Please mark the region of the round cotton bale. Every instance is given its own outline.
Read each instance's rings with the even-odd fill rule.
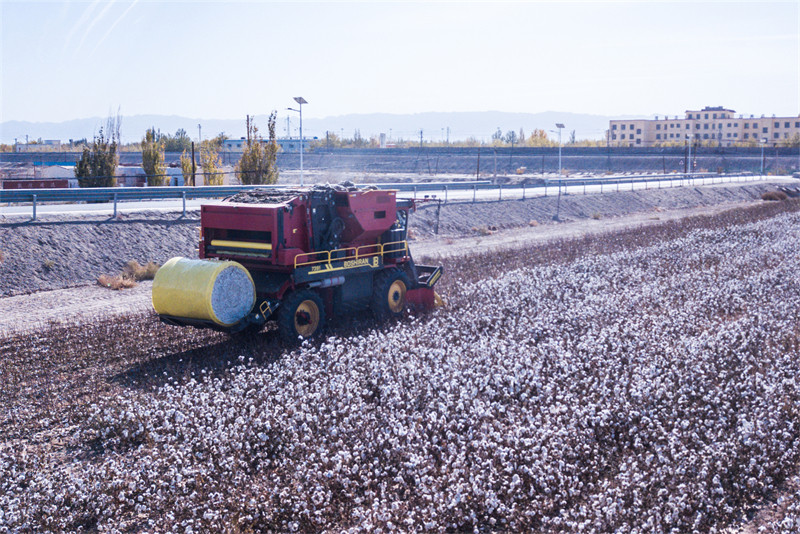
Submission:
[[[157,272],[153,283],[152,300],[155,311],[160,315],[212,321],[220,326],[230,326],[241,320],[252,310],[256,299],[254,282],[248,271],[240,263],[229,261],[214,261],[177,257],[169,260]]]

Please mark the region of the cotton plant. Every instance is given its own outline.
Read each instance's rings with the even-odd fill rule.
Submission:
[[[798,386],[800,298],[800,215],[786,214],[771,219],[717,229],[704,229],[646,246],[500,272],[465,272],[449,285],[448,308],[348,336],[333,334],[318,343],[306,343],[269,365],[256,365],[246,353],[229,373],[202,373],[185,381],[170,381],[146,393],[134,389],[89,406],[79,440],[95,453],[49,471],[35,458],[0,452],[0,530],[203,531],[315,532],[504,531],[569,532],[719,532],[781,489],[800,461],[800,390]],[[789,503],[769,532],[789,531],[800,523],[798,507]]]

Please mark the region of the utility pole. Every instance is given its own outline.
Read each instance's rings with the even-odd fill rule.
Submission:
[[[561,134],[562,130],[565,126],[561,123],[557,123],[556,126],[558,128],[559,138],[559,183],[560,183],[562,172],[562,158],[561,154],[562,142]],[[560,188],[559,193],[560,195]]]
[[[422,149],[423,145],[423,131],[424,130],[420,129],[420,150]]]
[[[449,140],[450,128],[448,125],[447,130],[446,144],[449,145]]]
[[[197,186],[196,179],[196,172],[195,151],[195,143],[193,142],[191,143],[192,161],[192,184],[193,186]]]
[[[562,173],[562,161],[561,154],[562,142],[561,135],[562,129],[566,126],[562,123],[557,123],[556,126],[558,128],[559,138],[559,163],[558,186],[557,213],[552,220],[559,221],[560,209],[561,187]]]
[[[686,141],[685,139],[684,156],[684,174],[686,174],[688,170],[688,154],[687,150],[688,146],[688,137]]]
[[[478,146],[477,165],[476,177],[476,181],[479,180],[480,172],[480,156],[482,143],[481,141],[481,145]]]
[[[198,142],[201,143],[202,143],[201,125],[202,124],[198,124]]]

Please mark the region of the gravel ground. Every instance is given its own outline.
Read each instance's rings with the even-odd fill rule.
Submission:
[[[727,203],[758,200],[763,192],[775,190],[777,184],[769,183],[742,184],[721,184],[713,186],[687,187],[614,192],[610,193],[585,195],[579,194],[561,195],[560,210],[557,206],[559,201],[555,195],[522,201],[452,204],[442,208],[438,228],[440,236],[460,236],[471,233],[485,234],[489,228],[506,229],[531,224],[552,224],[557,211],[562,221],[601,219],[605,220],[632,214],[712,206]],[[433,235],[436,228],[436,205],[428,204],[420,208],[412,218],[413,229],[423,236]]]

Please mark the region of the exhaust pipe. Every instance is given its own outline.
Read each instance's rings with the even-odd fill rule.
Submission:
[[[311,282],[307,287],[314,288],[325,288],[343,285],[345,281],[345,276],[338,276],[336,277],[329,278],[319,281]]]

